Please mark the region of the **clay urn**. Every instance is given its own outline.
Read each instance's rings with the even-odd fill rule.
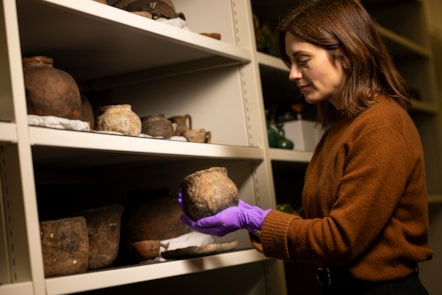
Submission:
[[[73,77],[65,71],[58,69],[53,66],[53,59],[49,57],[41,56],[22,58],[25,89],[26,93],[27,108],[28,114],[43,116],[53,116],[75,120],[81,119],[82,105],[81,97],[79,89]]]
[[[115,260],[119,251],[121,224],[121,217],[124,210],[124,206],[117,204],[112,204],[105,206],[79,211],[77,214],[86,218],[87,228],[88,232],[89,248],[88,269],[100,269],[111,265]]]
[[[139,116],[133,111],[131,105],[127,104],[119,104],[115,105],[110,105],[102,106],[101,109],[103,112],[97,119],[96,126],[96,130],[101,131],[105,131],[118,132],[127,135],[136,136],[140,135],[142,126],[141,120]]]
[[[137,196],[129,197],[125,205],[125,210],[122,217],[122,245],[124,245],[125,249],[132,257],[141,261],[159,256],[160,241],[175,238],[188,233],[192,230],[181,221],[182,210],[178,204],[175,196],[149,195],[151,196]]]
[[[180,184],[180,188],[183,195],[183,208],[187,215],[195,220],[205,217],[213,215],[231,206],[237,206],[239,201],[238,194],[238,189],[234,182],[228,177],[227,168],[223,167],[213,167],[208,169],[197,171],[185,177]]]
[[[80,215],[76,217],[42,221],[40,223],[40,231],[45,277],[52,277],[56,276],[83,273],[87,271],[88,265],[89,246],[86,219]]]
[[[172,122],[165,118],[166,117],[162,114],[158,115],[154,115],[148,116],[141,118],[142,122],[142,133],[155,137],[162,137],[167,139],[174,135],[174,131],[173,127]]]

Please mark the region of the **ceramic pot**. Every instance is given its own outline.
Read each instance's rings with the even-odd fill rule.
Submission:
[[[183,196],[183,208],[187,215],[195,220],[216,214],[222,210],[232,206],[237,206],[239,201],[238,194],[238,189],[235,184],[227,175],[227,169],[224,167],[213,167],[208,169],[197,171],[187,176],[181,181],[180,186]]]
[[[110,205],[78,212],[78,214],[86,218],[87,227],[89,238],[89,245],[88,268],[91,269],[97,269],[106,267],[112,264],[116,258],[118,253],[120,240],[121,221],[121,217],[124,210],[123,206],[116,204]]]
[[[78,86],[72,76],[66,72],[53,67],[53,59],[45,56],[36,56],[22,59],[23,65],[24,81],[26,93],[27,109],[29,114],[44,116],[53,116],[76,120],[81,119],[82,105],[81,98]]]
[[[40,229],[44,267],[44,273],[46,277],[51,277],[63,275],[82,273],[86,271],[88,267],[88,254],[89,250],[87,226],[85,217],[80,216],[75,217],[44,221],[40,222]]]
[[[183,136],[185,131],[192,128],[192,120],[191,115],[187,114],[185,115],[178,115],[168,118],[174,125],[175,123],[175,131],[174,135],[177,136]]]
[[[144,240],[146,241],[141,241],[135,242],[130,245],[132,249],[131,248],[131,252],[134,256],[134,257],[140,261],[151,260],[149,259],[154,259],[161,256],[161,248],[167,249],[168,245],[163,243],[159,240]]]
[[[142,119],[142,133],[155,137],[160,137],[169,138],[174,135],[174,129],[171,121],[165,118],[166,117],[162,114],[159,115],[143,117]]]
[[[159,241],[174,238],[190,232],[190,228],[185,225],[181,220],[182,210],[176,201],[176,197],[162,196],[139,196],[135,197],[130,197],[125,205],[125,210],[122,217],[122,243],[127,251],[136,259],[147,260],[146,247],[150,247],[149,251],[152,255],[152,245],[147,242],[143,243],[137,243],[143,241]]]
[[[97,119],[96,130],[100,131],[104,131],[119,132],[125,135],[138,136],[141,132],[141,120],[137,114],[132,111],[131,105],[127,104],[122,104],[118,105],[112,105],[102,106],[101,109],[103,112]]]
[[[148,12],[153,19],[161,18],[165,18],[170,19],[178,17],[178,15],[175,10],[175,6],[173,4],[172,0],[118,0],[113,5],[118,8],[131,12]]]
[[[205,143],[210,143],[211,141],[211,132],[209,131],[207,131],[203,128],[199,128],[201,129],[189,129],[184,132],[183,135],[186,139],[186,140],[190,142]]]

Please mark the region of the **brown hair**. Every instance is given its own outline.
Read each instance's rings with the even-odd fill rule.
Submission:
[[[283,61],[290,66],[289,59],[285,52],[285,36],[288,32],[301,42],[307,42],[327,50],[334,59],[342,59],[346,71],[344,85],[341,91],[343,110],[337,110],[327,101],[318,104],[318,119],[323,126],[340,117],[354,118],[375,103],[376,96],[382,95],[395,99],[402,107],[406,108],[410,106],[408,91],[403,79],[397,70],[381,38],[378,33],[370,16],[357,0],[311,0],[305,2],[293,10],[281,21],[278,27],[279,47]]]

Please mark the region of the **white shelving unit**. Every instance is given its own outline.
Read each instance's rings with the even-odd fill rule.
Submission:
[[[267,258],[252,248],[247,232],[237,232],[216,241],[239,240],[238,248],[227,253],[153,264],[123,264],[79,274],[45,278],[44,273],[39,224],[51,203],[51,214],[62,214],[66,208],[125,200],[131,191],[166,189],[169,195],[176,195],[179,181],[193,171],[214,166],[225,166],[239,188],[241,198],[264,207],[275,207],[279,201],[299,197],[303,173],[311,157],[311,152],[268,148],[265,112],[269,89],[274,91],[277,101],[297,90],[286,78],[288,73],[284,64],[276,57],[256,51],[252,12],[261,12],[277,18],[285,14],[288,7],[297,3],[291,1],[239,0],[173,0],[177,11],[185,13],[190,31],[152,20],[91,0],[1,0],[0,6],[0,144],[0,269],[0,294],[109,294],[159,292],[167,293],[179,288],[182,294],[238,294],[287,294],[283,262]],[[206,144],[108,134],[52,129],[28,125],[21,57],[43,55],[53,57],[55,67],[67,71],[75,78],[82,92],[88,94],[92,104],[131,104],[134,111],[140,116],[163,114],[167,116],[191,114],[194,128],[204,128],[212,132],[212,143]],[[432,204],[440,204],[441,186],[437,177],[441,167],[440,144],[434,145],[434,126],[441,126],[439,100],[433,93],[431,69],[431,56],[422,26],[419,39],[399,34],[395,26],[391,27],[380,22],[379,30],[397,55],[398,66],[421,94],[422,99],[413,101],[413,113],[422,136],[428,158],[428,175]],[[391,13],[398,6],[408,17],[410,10],[420,14],[423,1],[371,1],[368,7],[382,19],[384,7]],[[219,32],[223,39],[215,40],[198,33]],[[290,195],[284,195],[287,185],[292,186],[297,185]],[[419,78],[412,74],[416,69],[422,70]]]

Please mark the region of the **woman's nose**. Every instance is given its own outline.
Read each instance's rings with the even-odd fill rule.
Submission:
[[[289,80],[294,81],[299,80],[302,76],[301,72],[296,65],[292,65],[290,69],[289,76]]]

